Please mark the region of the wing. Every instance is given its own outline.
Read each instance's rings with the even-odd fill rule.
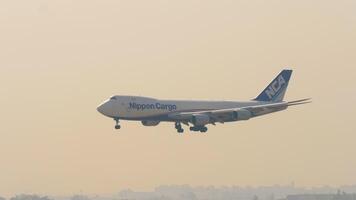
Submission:
[[[284,110],[290,106],[300,105],[302,104],[311,103],[310,99],[303,99],[295,101],[287,102],[283,102],[266,104],[244,107],[238,108],[224,109],[210,110],[206,111],[190,112],[180,112],[169,115],[170,119],[178,120],[187,123],[189,122],[194,123],[195,118],[203,117],[207,118],[208,116],[209,121],[204,121],[206,122],[214,124],[218,122],[222,123],[232,121],[247,120],[253,117],[261,116],[267,114]]]

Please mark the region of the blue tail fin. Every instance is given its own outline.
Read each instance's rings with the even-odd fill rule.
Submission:
[[[272,101],[276,102],[283,101],[288,85],[290,79],[292,74],[292,70],[283,70],[267,87],[256,99],[253,100],[260,101]]]

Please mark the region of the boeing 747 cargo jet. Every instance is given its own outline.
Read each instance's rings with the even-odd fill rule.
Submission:
[[[291,106],[299,105],[303,104],[310,103],[310,99],[304,99],[288,102],[283,100],[292,74],[292,70],[283,70],[267,87],[257,98],[249,101],[203,101],[181,100],[161,100],[153,98],[134,96],[120,96],[122,95],[113,96],[101,104],[97,109],[102,114],[108,117],[113,118],[116,122],[115,128],[120,130],[119,120],[130,120],[141,121],[144,126],[155,126],[162,122],[173,122],[178,133],[183,133],[182,124],[189,126],[191,131],[196,131],[205,132],[208,130],[206,125],[211,124],[240,121],[284,110]]]

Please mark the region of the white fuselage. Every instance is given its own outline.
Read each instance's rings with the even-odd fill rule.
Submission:
[[[114,96],[107,100],[98,107],[98,111],[107,116],[113,118],[117,118],[129,120],[143,120],[148,119],[164,121],[173,121],[167,115],[178,112],[192,112],[206,110],[214,110],[234,108],[245,107],[250,106],[261,105],[265,104],[264,102],[254,101],[239,102],[231,101],[204,101],[182,100],[160,100],[152,98],[145,97],[129,96]]]

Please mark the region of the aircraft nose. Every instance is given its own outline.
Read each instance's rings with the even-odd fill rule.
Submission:
[[[107,101],[101,104],[97,107],[97,111],[106,116],[111,116],[112,108],[111,104],[109,104],[111,103]]]
[[[97,107],[97,111],[102,114],[103,114],[103,104],[102,104]]]

